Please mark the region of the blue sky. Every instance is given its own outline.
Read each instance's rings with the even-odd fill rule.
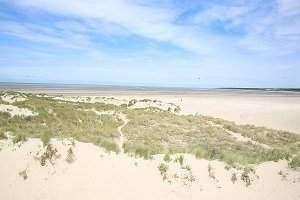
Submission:
[[[77,83],[100,84],[172,86],[197,87],[203,88],[212,87],[300,87],[300,0],[275,0],[271,1],[261,0],[222,1],[186,0],[145,1],[139,0],[0,0],[0,82],[9,82]]]

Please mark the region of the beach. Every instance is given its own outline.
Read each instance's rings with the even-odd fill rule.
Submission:
[[[181,108],[180,114],[187,115],[193,115],[197,114],[211,116],[228,120],[233,121],[238,124],[250,124],[275,129],[293,132],[300,134],[300,92],[274,91],[239,90],[217,89],[201,89],[179,88],[145,87],[104,86],[88,85],[30,84],[0,84],[0,90],[5,91],[9,90],[30,93],[44,93],[52,95],[77,96],[112,97],[119,99],[124,99],[129,100],[136,99],[140,100],[145,99],[159,100],[176,104]]]
[[[234,199],[292,200],[300,198],[299,143],[300,126],[298,122],[300,114],[300,95],[296,92],[227,90],[223,89],[201,89],[125,87],[72,85],[18,84],[8,85],[0,84],[1,99],[0,108],[0,121],[3,125],[0,134],[0,181],[0,199],[7,199],[102,199],[114,200],[121,199],[195,200],[200,199],[218,200],[223,198]],[[256,126],[242,126],[248,124]]]

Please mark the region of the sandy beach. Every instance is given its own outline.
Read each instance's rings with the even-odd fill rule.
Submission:
[[[180,106],[181,110],[180,113],[185,115],[198,113],[204,115],[216,117],[232,121],[238,124],[249,124],[266,127],[274,129],[283,130],[298,133],[300,134],[300,95],[281,95],[259,94],[234,94],[236,93],[229,94],[220,92],[216,94],[209,94],[205,93],[199,94],[175,94],[171,95],[157,94],[146,94],[112,95],[107,95],[107,97],[115,96],[116,98],[135,99],[144,99],[142,98],[158,99],[167,102],[171,102]]]

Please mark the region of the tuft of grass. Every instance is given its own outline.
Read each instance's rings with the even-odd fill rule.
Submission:
[[[179,161],[180,165],[183,165],[184,160],[184,156],[182,155],[179,156]]]
[[[41,139],[43,143],[44,148],[46,146],[48,146],[46,145],[50,142],[51,138],[52,135],[50,131],[46,131],[41,135]]]
[[[175,162],[177,163],[178,161],[182,167],[183,166],[184,160],[184,156],[182,155],[178,156],[177,156],[174,161]]]
[[[298,154],[297,156],[293,158],[291,162],[289,164],[290,167],[294,169],[299,169],[300,167],[300,157]]]
[[[163,158],[165,162],[170,162],[172,160],[170,156],[170,154],[165,154],[164,158]]]
[[[110,141],[106,139],[98,138],[99,139],[95,139],[97,140],[92,142],[104,148],[104,150],[105,148],[107,152],[112,152],[119,153],[120,151],[118,144],[116,142]]]
[[[18,135],[17,133],[13,139],[13,143],[15,144],[19,142],[23,142],[26,141],[26,137],[24,135],[20,133],[18,133]]]

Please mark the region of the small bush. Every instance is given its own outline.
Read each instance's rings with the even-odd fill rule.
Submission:
[[[159,163],[158,170],[159,170],[161,175],[164,176],[167,172],[169,168],[168,165],[167,165],[163,163],[161,163],[160,165]]]

